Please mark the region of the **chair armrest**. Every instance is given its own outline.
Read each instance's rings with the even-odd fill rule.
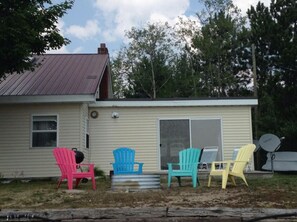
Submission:
[[[191,163],[187,164],[173,163],[167,163],[168,166],[168,170],[172,170],[172,167],[175,166],[179,166],[181,170],[181,166],[188,166],[192,165],[194,169],[195,168],[198,168],[198,161],[197,163],[193,163],[189,164]]]
[[[139,165],[138,170],[139,173],[142,173],[143,164],[145,164],[140,162],[136,162],[134,163]]]
[[[167,165],[181,165],[178,163],[167,163]]]
[[[179,165],[179,163],[167,163],[168,167],[168,171],[172,171],[172,166],[175,165]]]
[[[77,166],[82,167],[89,167],[88,172],[93,172],[94,170],[94,164],[92,163],[88,163],[90,164],[77,164]]]
[[[225,161],[213,161],[211,164],[211,171],[213,171],[217,170],[217,169],[216,170],[216,165],[219,165],[220,167],[219,169],[218,170],[225,170],[230,169],[231,164],[235,163],[234,162],[233,160],[227,160]],[[221,165],[225,165],[227,167],[221,167],[221,166]]]
[[[134,162],[134,164],[143,165],[143,163],[139,162]]]
[[[143,164],[145,163],[137,162],[120,162],[118,163],[111,163],[113,167],[114,171],[114,173],[121,172],[129,172],[127,173],[135,172],[142,173]],[[136,165],[138,165],[138,170],[134,169],[135,164]],[[133,168],[132,170],[130,169]]]

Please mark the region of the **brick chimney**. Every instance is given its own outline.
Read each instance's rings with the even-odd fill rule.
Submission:
[[[108,54],[108,49],[106,48],[106,44],[105,43],[101,43],[99,48],[98,49],[98,54]]]

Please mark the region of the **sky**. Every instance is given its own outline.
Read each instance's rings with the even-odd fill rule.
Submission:
[[[201,4],[199,0],[75,0],[73,7],[59,20],[58,25],[61,35],[71,40],[70,44],[58,50],[53,50],[48,53],[97,53],[97,49],[101,43],[105,43],[109,51],[110,55],[116,54],[117,51],[127,43],[124,32],[129,30],[133,27],[143,27],[149,22],[167,22],[173,24],[178,21],[178,17],[187,18],[193,20],[197,20],[196,14],[201,8]],[[240,8],[243,15],[251,5],[256,5],[259,0],[233,0],[233,3]],[[260,0],[267,6],[269,5],[271,0]],[[62,2],[57,0],[52,3]]]

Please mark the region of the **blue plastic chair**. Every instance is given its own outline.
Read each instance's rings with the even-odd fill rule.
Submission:
[[[179,184],[180,187],[181,185],[181,177],[192,177],[192,182],[194,189],[195,187],[196,189],[197,183],[197,181],[199,186],[198,171],[198,166],[199,160],[201,153],[201,149],[195,148],[189,148],[179,152],[179,163],[168,163],[168,187],[170,187],[172,178],[173,176],[177,177]],[[174,165],[178,166],[179,169],[173,169]]]
[[[114,175],[125,174],[142,174],[143,163],[137,162],[134,161],[135,157],[135,150],[132,149],[127,147],[122,147],[115,149],[113,152],[115,162],[111,164],[113,165]]]

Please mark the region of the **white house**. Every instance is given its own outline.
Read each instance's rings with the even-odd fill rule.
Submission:
[[[167,161],[175,161],[179,150],[189,147],[219,146],[218,160],[231,158],[234,148],[252,142],[252,125],[251,108],[257,105],[257,98],[225,98],[150,100],[112,100],[112,92],[108,51],[103,43],[96,54],[69,54],[45,55],[36,57],[37,67],[34,71],[27,71],[21,74],[8,75],[0,84],[0,174],[5,178],[34,177],[51,177],[60,175],[52,153],[53,147],[60,147],[77,148],[85,154],[85,162],[94,162],[95,166],[103,170],[108,174],[112,167],[113,158],[112,151],[118,147],[130,147],[136,150],[136,160],[144,163],[143,172],[166,170]]]

